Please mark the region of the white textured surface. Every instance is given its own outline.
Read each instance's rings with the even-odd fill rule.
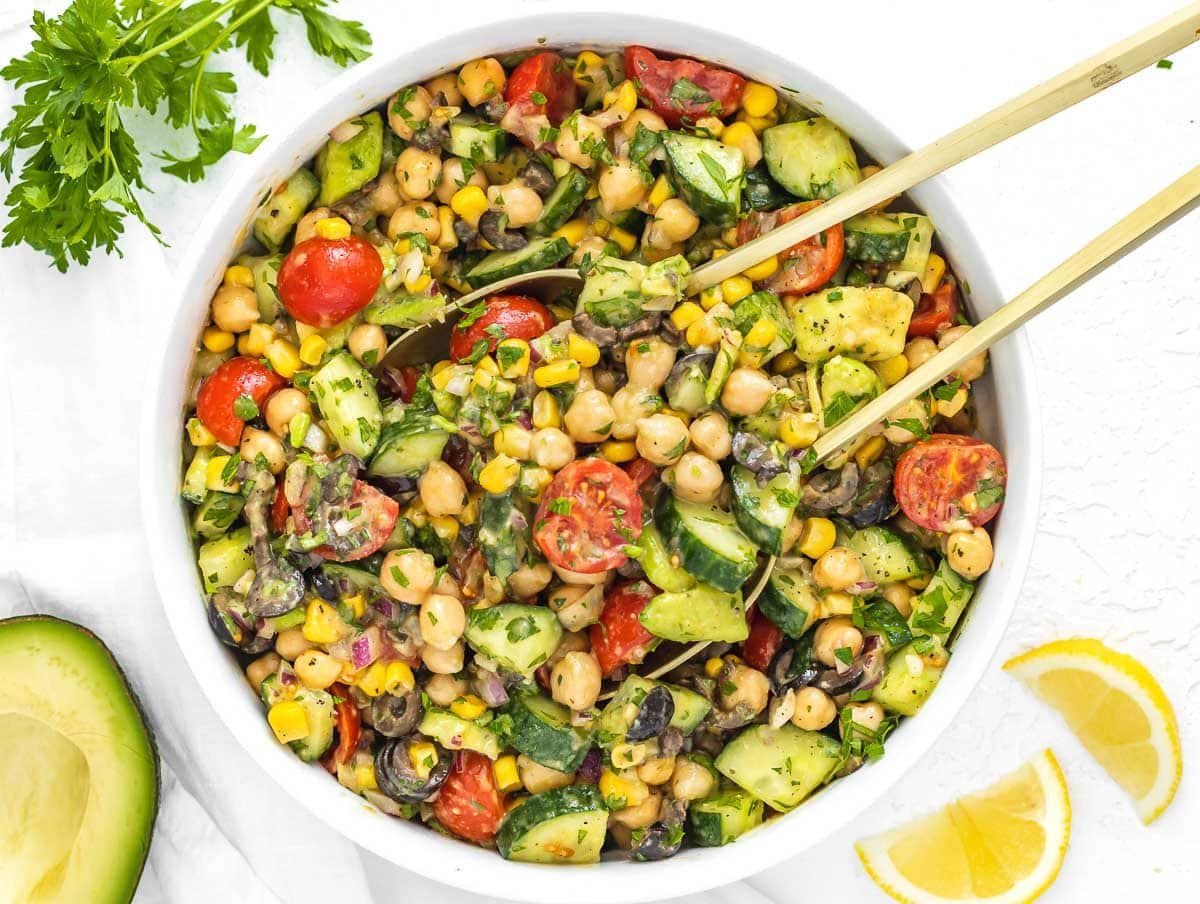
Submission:
[[[773,901],[882,899],[860,871],[850,845],[856,836],[879,831],[1004,772],[1046,744],[1056,749],[1071,787],[1076,822],[1066,867],[1047,901],[1144,899],[1156,895],[1189,901],[1200,884],[1200,791],[1186,776],[1174,806],[1153,828],[1143,828],[1119,793],[1057,721],[997,668],[1004,657],[1053,638],[1095,635],[1143,659],[1160,678],[1182,721],[1185,756],[1200,743],[1200,684],[1193,664],[1200,655],[1200,525],[1190,511],[1200,500],[1194,413],[1200,406],[1200,216],[1194,213],[1031,325],[1046,435],[1043,515],[1020,609],[992,672],[940,747],[853,830],[838,834],[790,864],[766,872],[749,883]],[[42,607],[94,593],[129,587],[130,611],[104,613],[108,639],[132,668],[156,715],[168,756],[193,768],[187,786],[230,838],[256,837],[244,802],[226,800],[209,752],[230,772],[254,768],[228,738],[213,738],[210,751],[173,750],[170,726],[188,717],[217,724],[193,689],[155,686],[173,654],[136,551],[140,544],[132,485],[139,346],[154,341],[155,318],[168,316],[169,268],[204,203],[204,193],[157,177],[149,210],[176,246],[164,258],[135,226],[123,244],[126,261],[102,260],[62,278],[25,250],[0,251],[4,391],[0,398],[0,617],[28,604]],[[913,145],[922,143],[1172,9],[1172,0],[1013,0],[999,7],[936,1],[902,5],[871,1],[853,7],[798,5],[732,22],[729,3],[660,3],[652,12],[683,16],[760,42],[832,79]],[[1003,288],[1012,295],[1111,222],[1200,160],[1200,49],[1178,55],[1173,70],[1150,70],[958,170],[950,177]],[[311,60],[298,35],[289,33],[271,82],[244,75],[237,113],[269,132],[287,128],[287,109],[333,71]],[[348,0],[340,11],[367,21],[382,51],[425,40],[463,22],[503,16],[505,8],[467,1],[428,10]],[[161,832],[144,900],[189,901],[182,888],[213,880],[164,845]],[[375,901],[478,900],[439,890],[363,855]],[[320,825],[301,823],[280,834],[296,849],[323,836]],[[268,786],[259,801],[283,819],[307,820]],[[0,29],[18,19],[28,3],[2,0]],[[188,822],[186,802],[165,811],[160,830]],[[22,48],[21,34],[5,29],[0,44],[6,58]],[[758,897],[747,888],[731,888],[721,897],[744,904]],[[262,851],[245,853],[253,869],[270,876]],[[232,158],[216,169],[210,185],[243,162]],[[142,644],[156,630],[163,632],[154,656]],[[78,566],[61,567],[72,537]],[[246,864],[231,862],[221,868],[232,879]],[[623,0],[606,6],[645,10],[645,5]],[[568,5],[526,2],[523,9]],[[0,88],[0,109],[12,99]],[[188,844],[187,831],[169,837]]]

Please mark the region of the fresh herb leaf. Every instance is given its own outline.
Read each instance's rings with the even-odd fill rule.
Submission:
[[[709,93],[695,83],[686,78],[679,78],[672,85],[668,94],[669,98],[680,107],[693,104],[709,104],[714,100]]]
[[[933,388],[932,393],[937,400],[949,401],[954,398],[962,384],[962,380],[956,378],[951,382],[939,385]]]
[[[256,418],[259,414],[259,410],[257,405],[252,397],[246,394],[241,394],[235,400],[233,404],[233,413],[239,418],[247,421]]]

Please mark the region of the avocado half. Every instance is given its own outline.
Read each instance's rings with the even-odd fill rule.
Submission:
[[[94,634],[73,623],[46,616],[0,619],[0,899],[24,902],[83,902],[117,904],[133,898],[149,848],[159,800],[159,766],[154,740],[135,698],[112,654]]]

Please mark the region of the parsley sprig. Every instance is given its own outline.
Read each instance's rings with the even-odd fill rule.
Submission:
[[[24,243],[47,254],[61,272],[73,261],[86,265],[94,248],[113,253],[128,215],[142,222],[161,242],[160,230],[148,220],[134,192],[148,188],[142,176],[145,151],[165,162],[161,170],[191,183],[230,151],[250,153],[264,140],[252,124],[236,123],[229,100],[237,89],[232,73],[208,69],[212,54],[241,47],[253,69],[268,75],[277,31],[271,16],[272,8],[302,18],[312,50],[342,66],[365,59],[372,39],[360,23],[337,18],[324,10],[331,0],[76,0],[56,19],[35,11],[32,26],[35,35],[30,52],[0,69],[0,75],[24,93],[0,136],[0,173],[12,183],[18,153],[23,154],[18,177],[5,199],[10,211],[1,242],[6,247]],[[163,116],[171,128],[191,130],[197,150],[191,157],[177,157],[146,140],[138,141],[129,127],[137,108]]]

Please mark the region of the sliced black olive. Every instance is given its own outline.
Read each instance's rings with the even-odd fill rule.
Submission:
[[[478,235],[478,230],[467,221],[460,219],[456,219],[453,225],[454,234],[463,245],[469,245],[477,239]]]
[[[684,743],[684,737],[681,730],[672,726],[668,726],[658,738],[659,756],[666,757],[676,756],[682,750]]]
[[[441,122],[437,125],[430,125],[418,131],[413,135],[412,144],[425,151],[431,151],[440,149],[449,142],[449,130],[446,122]]]
[[[806,635],[796,643],[782,648],[773,659],[768,671],[768,675],[775,693],[780,694],[791,688],[801,687],[812,683],[821,670],[811,655],[811,635]]]
[[[635,717],[626,734],[626,740],[633,742],[642,741],[659,735],[666,729],[675,711],[674,698],[664,686],[656,686],[644,698]]]
[[[477,108],[483,118],[491,122],[499,122],[508,111],[508,105],[501,95],[495,95],[484,104]]]
[[[520,175],[525,184],[543,198],[550,194],[557,184],[552,171],[539,160],[531,159],[522,170]]]
[[[856,464],[849,462],[839,470],[820,472],[810,478],[802,490],[800,505],[805,512],[811,513],[826,514],[834,511],[853,500],[857,492],[859,483],[859,474]]]
[[[284,614],[296,608],[304,596],[304,581],[302,573],[282,556],[277,557],[271,547],[267,511],[273,497],[276,479],[268,472],[260,469],[255,472],[250,493],[243,510],[251,533],[255,566],[255,577],[246,598],[246,606],[255,617],[272,617]]]
[[[658,312],[649,312],[637,320],[618,329],[617,338],[619,342],[627,342],[637,338],[651,334],[658,330],[662,322],[662,314]]]
[[[757,475],[760,481],[766,481],[786,470],[788,466],[776,452],[772,445],[763,441],[752,433],[739,431],[734,434],[732,442],[732,453],[735,460]]]
[[[684,834],[681,824],[668,825],[660,823],[644,829],[634,830],[631,851],[634,860],[643,862],[664,860],[674,856],[681,848]]]
[[[892,462],[880,460],[872,464],[862,473],[856,495],[852,501],[839,510],[856,529],[861,529],[884,521],[891,515],[896,506],[893,491],[893,480],[894,466]]]
[[[616,328],[599,325],[588,313],[580,312],[574,315],[572,319],[572,326],[577,333],[603,347],[614,345],[617,341],[618,332]]]
[[[313,588],[322,599],[331,602],[337,602],[339,599],[339,591],[337,586],[333,580],[321,569],[317,569],[310,573],[310,578]]]
[[[413,735],[408,737],[388,740],[380,747],[375,756],[376,780],[380,790],[390,798],[401,803],[420,803],[432,796],[446,779],[452,763],[452,754],[435,743],[436,759],[430,766],[428,776],[423,778],[417,774],[412,765],[409,754],[410,745],[425,740],[422,736]]]
[[[855,689],[863,676],[863,663],[857,659],[843,671],[839,671],[835,668],[826,669],[820,672],[812,682],[812,686],[824,691],[832,696],[847,693]]]
[[[240,597],[228,590],[218,590],[211,598],[206,612],[210,626],[221,641],[229,646],[241,649],[255,639],[255,624],[257,620]]]
[[[376,733],[389,738],[397,738],[407,736],[415,730],[423,715],[423,709],[419,692],[414,689],[401,695],[385,694],[373,699],[369,711],[369,719]]]
[[[519,232],[506,232],[507,222],[507,216],[498,210],[488,210],[480,217],[478,225],[480,235],[496,249],[502,251],[510,251],[522,249],[529,241]]]

